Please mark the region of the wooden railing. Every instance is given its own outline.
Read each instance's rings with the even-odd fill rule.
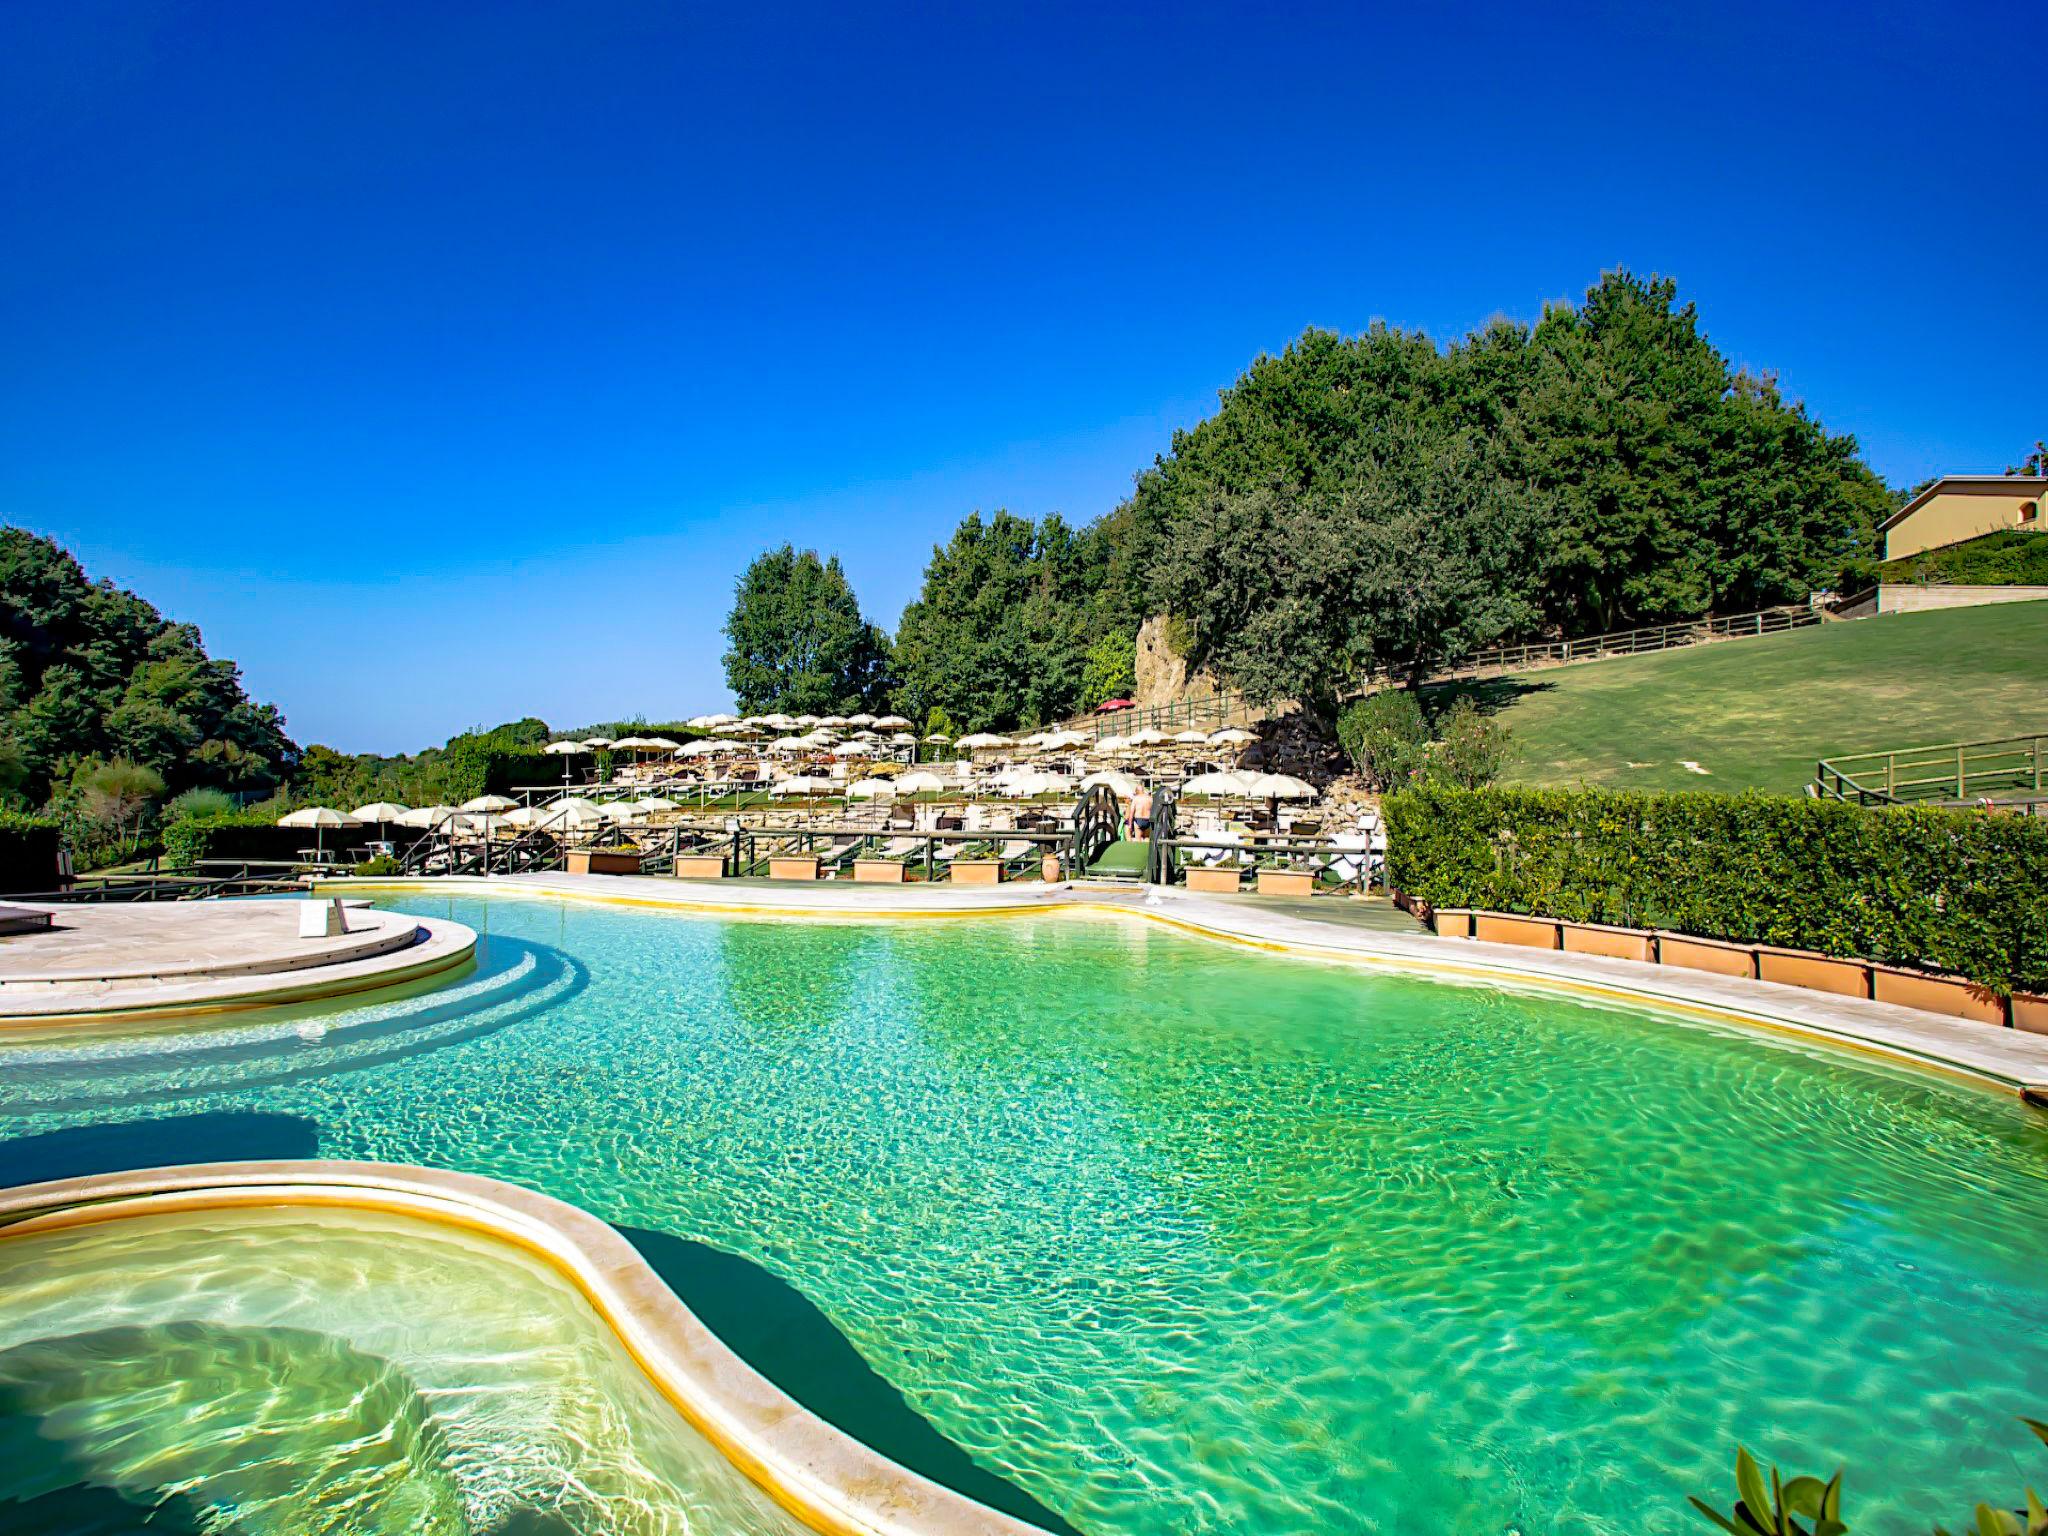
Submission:
[[[1864,804],[1969,804],[1987,800],[2020,804],[2040,801],[2048,791],[2048,731],[2030,736],[1855,754],[1817,761],[1812,794]]]
[[[1504,675],[1534,668],[1657,652],[1715,641],[1780,633],[1821,623],[1821,613],[1805,606],[1783,606],[1753,612],[1623,630],[1579,638],[1498,646],[1475,652],[1452,667],[1432,675],[1432,680]]]

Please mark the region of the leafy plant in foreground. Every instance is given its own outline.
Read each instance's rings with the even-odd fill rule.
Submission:
[[[1736,1460],[1737,1503],[1730,1515],[1721,1514],[1696,1496],[1689,1501],[1704,1515],[1735,1536],[1842,1536],[1850,1529],[1840,1520],[1841,1469],[1825,1484],[1807,1475],[1783,1482],[1776,1467],[1772,1466],[1768,1489],[1755,1462],[1744,1448],[1738,1445]]]

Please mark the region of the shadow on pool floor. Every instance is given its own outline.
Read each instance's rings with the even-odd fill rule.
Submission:
[[[878,1374],[827,1317],[795,1288],[747,1258],[703,1243],[643,1229],[617,1228],[707,1327],[747,1362],[808,1409],[889,1459],[972,1499],[1063,1536],[1081,1536],[1073,1526],[1012,1483],[979,1464],[916,1411],[895,1387]]]

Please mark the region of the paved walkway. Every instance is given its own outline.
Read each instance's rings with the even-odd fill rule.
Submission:
[[[1007,912],[1093,909],[1161,922],[1202,937],[1437,976],[1549,989],[1700,1014],[1821,1040],[2048,1100],[2048,1037],[1860,999],[1658,965],[1438,937],[1384,906],[1326,897],[1300,901],[1190,893],[1179,887],[1022,882],[994,887],[862,886],[848,882],[690,881],[661,877],[574,876],[555,873],[415,882],[413,887],[443,892],[462,885],[508,894],[594,900],[715,913],[854,918],[970,916]]]

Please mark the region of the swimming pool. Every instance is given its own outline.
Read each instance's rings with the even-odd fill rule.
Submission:
[[[925,1426],[1011,1490],[1083,1531],[1689,1530],[1686,1492],[1721,1493],[1735,1440],[1813,1471],[1844,1463],[1856,1523],[1928,1526],[2032,1476],[2012,1416],[2048,1408],[2048,1131],[2035,1111],[1946,1081],[1725,1026],[1241,952],[1133,922],[1076,914],[936,922],[820,923],[679,916],[535,898],[396,901],[483,932],[478,972],[448,990],[316,1014],[231,1016],[175,1035],[23,1040],[5,1048],[0,1181],[212,1157],[343,1156],[471,1170],[546,1190],[630,1230],[651,1254],[677,1239],[737,1255],[802,1295]]]

